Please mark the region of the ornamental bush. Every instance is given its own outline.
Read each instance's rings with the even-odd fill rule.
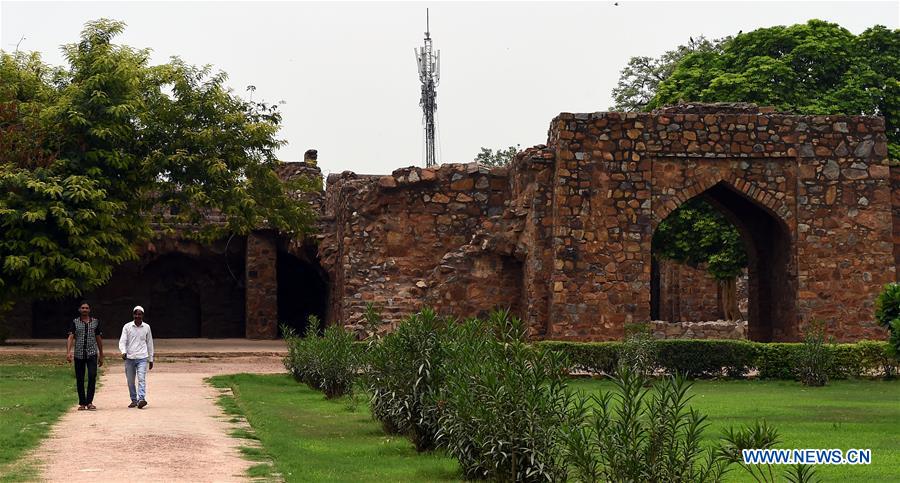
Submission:
[[[796,378],[797,368],[801,361],[802,343],[763,343],[740,340],[711,340],[670,339],[655,341],[656,350],[655,367],[670,375],[678,373],[692,378],[715,377],[745,377],[755,368],[760,378],[792,380]],[[891,353],[887,342],[862,341],[854,344],[826,344],[825,349],[834,360],[825,373],[829,379],[842,379],[855,377],[890,376],[896,373],[898,363]],[[565,353],[570,360],[570,369],[610,375],[614,373],[623,346],[622,342],[593,342],[542,341],[535,344],[541,347]]]
[[[447,321],[439,317],[431,309],[426,309],[409,317],[392,332],[380,340],[370,343],[367,355],[364,382],[370,393],[373,416],[382,423],[387,432],[405,434],[412,440],[419,452],[435,448],[438,423],[436,410],[433,406],[436,400],[435,396],[443,382],[444,343]]]
[[[757,352],[755,344],[747,341],[739,340],[685,340],[676,339],[659,341],[657,359],[667,374],[673,375],[678,374],[693,378],[726,376],[731,377],[745,377],[753,367]]]
[[[878,323],[887,328],[895,320],[900,319],[900,283],[890,283],[885,285],[882,291],[876,299],[875,319]]]
[[[562,353],[527,343],[527,326],[504,310],[492,313],[485,321],[475,319],[451,327],[449,331],[445,383],[436,403],[440,426],[437,440],[460,464],[466,478],[484,478],[497,481],[560,481],[566,479],[565,438],[573,398],[566,388],[569,365]]]
[[[315,331],[316,321],[311,319],[303,338],[287,327],[281,327],[288,347],[288,356],[282,361],[296,381],[305,383],[313,389],[321,390],[329,399],[351,394],[358,369],[358,350],[354,345],[354,336],[339,326],[328,327],[322,336],[317,336]]]
[[[833,372],[834,352],[829,348],[828,340],[823,323],[819,321],[814,321],[808,327],[798,354],[797,363],[795,367],[795,373],[800,382],[808,386],[824,386],[827,382],[829,372]]]

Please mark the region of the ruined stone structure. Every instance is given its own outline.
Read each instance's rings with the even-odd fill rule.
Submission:
[[[896,280],[900,258],[900,168],[888,166],[883,119],[870,117],[786,115],[748,105],[729,105],[685,105],[648,113],[561,114],[551,122],[547,144],[525,150],[509,167],[489,169],[475,164],[447,164],[433,169],[405,168],[383,176],[346,173],[330,175],[324,193],[310,199],[321,212],[317,235],[298,241],[264,231],[185,254],[179,241],[164,242],[127,272],[113,276],[118,298],[144,300],[127,290],[131,275],[148,282],[147,267],[163,257],[186,256],[193,265],[175,260],[149,282],[165,289],[155,297],[199,308],[189,322],[195,336],[277,337],[279,322],[302,329],[309,314],[351,328],[359,327],[367,302],[382,310],[386,329],[425,305],[461,317],[476,315],[501,306],[526,319],[534,338],[601,340],[621,338],[626,323],[651,320],[651,305],[665,303],[652,289],[651,239],[655,226],[685,201],[701,195],[733,222],[743,237],[748,251],[746,333],[751,340],[797,340],[810,320],[823,319],[836,339],[847,341],[886,336],[873,320],[873,299],[885,283]],[[690,313],[716,315],[709,287],[699,280],[695,290],[679,290],[679,305]],[[36,303],[19,310],[18,332],[38,333],[37,311],[47,303]],[[200,270],[223,287],[196,290],[190,277],[169,281],[179,271]],[[313,151],[306,163],[285,163],[282,176],[318,175]],[[730,328],[694,329],[690,333],[705,337]],[[149,322],[157,304],[153,298],[146,314]],[[189,287],[177,297],[171,287]],[[103,288],[92,299],[105,299]]]
[[[694,267],[668,260],[656,260],[652,266],[651,291],[651,300],[656,302],[657,313],[653,314],[653,305],[651,305],[651,318],[670,322],[691,321],[712,321],[725,319],[725,300],[724,287],[707,270],[705,266]],[[736,279],[736,298],[741,320],[746,320],[748,303],[748,278],[746,272]]]
[[[437,169],[405,168],[386,176],[332,175],[328,181],[324,211],[330,225],[321,246],[321,261],[331,277],[330,321],[352,325],[359,322],[366,302],[382,307],[390,324],[425,304],[459,316],[475,315],[494,306],[508,307],[528,321],[535,338],[600,340],[621,338],[625,323],[650,320],[651,240],[655,226],[686,200],[702,195],[739,228],[748,249],[748,336],[755,340],[797,340],[810,319],[823,319],[838,340],[882,338],[885,332],[872,321],[873,300],[883,284],[896,280],[900,235],[898,228],[898,168],[888,167],[883,119],[867,117],[785,115],[747,105],[686,105],[650,113],[562,114],[552,121],[547,144],[524,151],[509,168],[488,169],[475,165],[445,165]]]
[[[709,321],[683,321],[679,322],[659,321],[652,321],[649,326],[653,337],[659,339],[748,339],[748,322],[744,320],[711,320]]]

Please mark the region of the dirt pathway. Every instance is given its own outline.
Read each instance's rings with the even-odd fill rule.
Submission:
[[[208,482],[243,481],[245,470],[254,463],[242,458],[237,448],[242,441],[228,436],[230,425],[215,402],[219,391],[204,384],[203,379],[211,375],[244,372],[283,372],[278,358],[253,357],[203,362],[160,362],[147,374],[147,407],[142,410],[126,408],[130,401],[122,363],[110,365],[102,377],[102,385],[95,397],[96,411],[77,411],[73,408],[61,418],[50,435],[32,456],[42,468],[42,479],[49,481],[81,482],[112,481],[175,481]]]

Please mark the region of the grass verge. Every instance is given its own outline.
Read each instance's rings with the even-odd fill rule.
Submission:
[[[275,469],[270,455],[262,448],[258,438],[247,421],[244,412],[238,404],[230,388],[213,384],[221,390],[217,403],[228,416],[228,422],[236,425],[229,434],[233,437],[248,440],[252,446],[242,445],[239,450],[244,458],[257,463],[247,469],[247,476],[257,481],[280,481],[280,476]],[[211,378],[206,381],[211,383]]]
[[[75,393],[73,370],[71,364],[21,364],[13,365],[5,361],[0,366],[0,481],[22,481],[37,478],[36,469],[31,464],[21,461],[22,456],[47,436],[51,427],[77,400]]]
[[[235,396],[228,404],[245,416],[281,475],[288,481],[421,481],[454,480],[459,478],[456,462],[440,454],[416,454],[411,444],[403,437],[385,435],[378,424],[372,420],[366,404],[353,405],[347,398],[331,401],[284,375],[257,375],[241,374],[211,378],[213,385],[232,389]],[[900,381],[876,381],[860,380],[834,381],[821,388],[810,388],[791,381],[751,380],[714,381],[702,380],[694,383],[692,406],[706,414],[710,425],[705,434],[710,443],[727,427],[745,425],[762,418],[778,429],[781,439],[780,448],[808,448],[871,449],[873,460],[871,465],[818,465],[815,470],[821,481],[864,481],[879,482],[898,481],[896,469],[900,467]],[[572,380],[571,389],[592,392],[613,389],[609,380]],[[736,466],[725,481],[753,481]]]
[[[231,389],[235,397],[223,405],[226,411],[237,410],[246,418],[265,450],[273,459],[278,472],[287,481],[451,481],[459,479],[457,462],[441,454],[417,454],[406,438],[384,434],[379,424],[371,418],[367,405],[347,398],[326,401],[322,394],[294,381],[287,375],[262,375],[238,374],[212,377],[209,381],[216,387]]]
[[[691,406],[708,416],[709,427],[704,434],[709,441],[718,438],[724,428],[752,423],[758,419],[763,419],[778,429],[781,439],[778,448],[872,449],[872,463],[868,465],[816,465],[816,473],[822,481],[897,482],[900,460],[900,381],[881,381],[859,380],[833,381],[823,387],[806,387],[793,381],[749,380],[713,381],[700,380],[693,384]],[[614,385],[609,380],[578,380],[571,383],[570,387],[588,392],[611,389]],[[726,481],[753,481],[736,466]]]

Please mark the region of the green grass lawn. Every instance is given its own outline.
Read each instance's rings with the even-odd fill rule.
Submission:
[[[64,412],[78,402],[74,384],[74,374],[71,364],[48,365],[44,364],[26,364],[14,365],[5,360],[0,365],[0,481],[19,481],[36,477],[33,469],[17,462],[25,452],[34,447],[47,435],[51,427]]]
[[[372,419],[366,403],[362,398],[353,408],[348,398],[327,401],[322,394],[294,381],[288,375],[261,375],[239,374],[211,378],[212,384],[218,387],[230,387],[235,395],[236,405],[249,422],[270,457],[274,460],[277,471],[288,481],[436,481],[459,480],[456,461],[439,454],[418,454],[406,438],[384,434],[379,424]]]
[[[872,449],[872,465],[816,465],[817,474],[823,481],[868,482],[900,482],[900,381],[831,381],[826,387],[810,388],[791,381],[735,381],[696,381],[693,387],[692,406],[706,414],[710,425],[705,434],[711,440],[719,437],[723,428],[747,424],[761,418],[778,429],[781,439],[780,448],[807,448]],[[612,389],[610,381],[580,380],[571,384],[572,388],[589,392]],[[749,481],[736,466],[730,474],[729,481]]]
[[[354,409],[348,409],[348,400],[326,401],[321,394],[283,375],[241,375],[213,377],[213,383],[220,387],[231,387],[236,397],[235,404],[247,418],[266,451],[287,481],[420,481],[453,480],[459,478],[455,461],[435,454],[416,454],[411,444],[404,438],[386,435],[372,418],[364,401]],[[900,381],[834,381],[824,388],[808,388],[791,381],[698,381],[694,383],[692,405],[707,415],[710,423],[705,435],[710,442],[718,437],[722,429],[763,419],[779,429],[781,448],[871,448],[873,461],[871,465],[816,466],[821,481],[900,482]],[[611,381],[575,380],[571,384],[572,389],[593,392],[612,388]],[[727,481],[753,481],[736,466]]]

